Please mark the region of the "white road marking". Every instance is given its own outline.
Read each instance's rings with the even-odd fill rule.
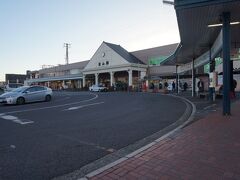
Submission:
[[[98,95],[93,93],[89,93],[95,95],[95,97],[85,100],[84,100],[77,102],[70,103],[58,105],[45,107],[40,108],[36,108],[23,110],[15,111],[6,112],[3,114],[12,114],[17,113],[28,112],[32,111],[41,110],[55,108],[62,107],[70,105],[79,104],[83,102],[88,102],[94,100],[98,98]]]
[[[63,110],[64,111],[76,110],[82,108],[86,107],[91,106],[102,104],[105,102],[99,102],[97,103],[88,104],[84,105],[75,107],[71,107],[67,109]]]
[[[10,145],[10,148],[15,149],[17,147],[14,145]]]
[[[18,119],[17,117],[9,115],[4,115],[0,117],[6,120],[13,120],[11,121]]]
[[[27,121],[19,119],[18,117],[10,115],[0,114],[0,118],[11,121],[18,124],[24,125],[32,123],[35,123],[32,121],[27,120]]]
[[[216,106],[216,104],[211,104],[213,105],[210,105],[204,108],[204,110],[207,110],[208,109]]]

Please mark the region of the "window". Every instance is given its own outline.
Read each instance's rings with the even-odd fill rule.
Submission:
[[[104,66],[105,64],[103,61],[102,65]]]
[[[106,61],[106,65],[109,65],[109,61]]]
[[[98,66],[101,66],[101,63],[99,61]]]
[[[44,91],[45,90],[44,87],[38,86],[35,87],[36,91]]]
[[[30,87],[32,88],[29,88],[25,91],[34,92],[36,91],[36,88],[34,87]]]

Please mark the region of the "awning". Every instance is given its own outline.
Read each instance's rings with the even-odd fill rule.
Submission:
[[[175,0],[175,7],[177,18],[180,35],[181,43],[181,47],[179,50],[177,47],[175,55],[171,56],[164,64],[172,65],[177,64],[184,64],[188,63],[197,58],[208,51],[213,45],[220,33],[222,27],[208,27],[208,25],[221,23],[221,14],[224,12],[231,12],[231,22],[235,22],[240,21],[240,15],[239,11],[240,7],[240,0]],[[240,47],[240,24],[231,26],[231,47]]]

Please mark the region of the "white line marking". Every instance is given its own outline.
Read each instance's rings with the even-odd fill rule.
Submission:
[[[67,109],[63,110],[64,111],[76,110],[82,108],[86,107],[91,106],[102,104],[105,102],[99,102],[97,103],[88,104],[84,105],[75,107],[71,107]]]
[[[35,123],[32,121],[27,121],[29,120],[26,121],[22,120],[15,116],[9,115],[0,114],[0,118],[14,122],[18,124],[24,125],[32,123]]]
[[[11,121],[18,119],[17,117],[9,115],[4,115],[0,117],[6,120],[13,120]]]
[[[91,101],[98,98],[98,95],[93,93],[89,93],[94,95],[96,96],[90,99],[84,100],[77,102],[64,104],[52,106],[44,107],[40,108],[36,108],[24,110],[14,111],[6,112],[3,114],[10,114],[19,113],[32,111],[41,110],[54,108],[67,106],[70,105],[79,104],[79,103]]]
[[[211,104],[213,105],[210,105],[206,107],[204,107],[204,110],[207,110],[208,109],[216,106],[216,104]]]
[[[10,148],[15,149],[17,147],[14,145],[10,145]]]

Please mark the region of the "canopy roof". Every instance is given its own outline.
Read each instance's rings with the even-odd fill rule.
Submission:
[[[240,12],[239,14],[240,6],[240,0],[176,0],[174,1],[180,35],[181,44],[178,48],[174,56],[163,63],[166,64],[185,64],[198,57],[210,49],[210,48],[214,43],[220,32],[222,28],[221,27],[208,27],[208,25],[221,23],[221,16],[223,12],[231,12],[231,22],[235,22],[240,21]],[[240,24],[231,26],[231,44],[233,48],[240,47]]]

